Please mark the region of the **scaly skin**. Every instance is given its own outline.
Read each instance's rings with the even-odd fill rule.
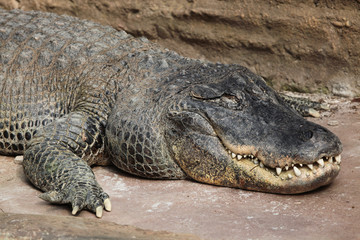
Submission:
[[[70,17],[38,12],[8,11],[0,10],[0,81],[2,89],[0,99],[0,153],[8,155],[24,155],[24,172],[33,184],[44,192],[40,197],[53,203],[72,204],[73,215],[82,209],[89,209],[101,218],[103,209],[111,210],[110,198],[97,183],[90,166],[111,162],[122,170],[138,176],[161,179],[181,179],[190,178],[206,183],[266,192],[291,194],[308,191],[331,182],[339,172],[342,147],[338,138],[326,129],[305,120],[296,112],[258,76],[241,66],[207,63],[182,57],[173,52],[162,49],[144,39],[136,39],[123,32],[118,32],[111,28]]]

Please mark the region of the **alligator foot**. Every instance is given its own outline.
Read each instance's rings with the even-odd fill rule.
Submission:
[[[80,211],[83,209],[87,209],[93,212],[95,212],[97,217],[101,218],[103,214],[104,207],[106,211],[111,211],[111,203],[108,194],[102,191],[101,187],[96,184],[92,185],[85,183],[80,183],[69,189],[63,189],[59,191],[54,190],[43,193],[39,197],[44,200],[52,203],[59,204],[66,204],[70,203],[72,206],[72,215],[76,215]],[[87,185],[89,186],[84,186],[84,184]]]
[[[322,110],[328,110],[330,109],[328,105],[327,104],[309,100],[309,99],[297,97],[294,97],[279,93],[280,97],[291,107],[305,117],[313,117],[317,118],[321,116],[320,115],[319,111]]]

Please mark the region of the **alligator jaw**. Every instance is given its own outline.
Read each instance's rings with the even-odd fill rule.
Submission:
[[[286,194],[291,194],[304,192],[313,190],[314,189],[329,184],[337,175],[340,170],[341,159],[341,155],[333,156],[323,156],[309,164],[295,163],[290,166],[286,165],[283,167],[279,167],[273,168],[265,165],[263,160],[257,157],[256,154],[242,154],[236,153],[225,147],[228,157],[232,159],[233,162],[243,170],[250,169],[250,171],[256,171],[262,174],[266,180],[265,187],[268,183],[271,192],[274,192]],[[260,190],[255,188],[250,187],[249,190]],[[268,191],[265,189],[261,189],[261,191]],[[275,187],[278,191],[274,190]]]
[[[260,166],[258,167],[263,168],[267,171],[271,171],[278,176],[283,180],[288,179],[292,179],[295,175],[295,177],[299,177],[304,174],[308,177],[311,177],[311,174],[316,174],[320,173],[325,170],[325,166],[329,164],[336,165],[340,166],[341,160],[341,155],[334,156],[330,157],[323,157],[315,161],[311,164],[293,164],[290,166],[286,165],[285,167],[281,168],[282,167],[272,168],[264,165],[264,163],[258,158],[251,154],[237,154],[228,149],[227,150],[229,155],[234,161],[236,160],[240,165],[242,161],[249,161],[256,165],[255,167]]]

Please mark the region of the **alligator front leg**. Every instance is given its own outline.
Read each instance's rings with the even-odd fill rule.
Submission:
[[[111,205],[108,194],[106,194],[97,182],[93,173],[89,165],[84,159],[91,159],[101,151],[102,143],[102,128],[100,123],[93,118],[89,117],[82,113],[72,113],[67,116],[59,119],[39,131],[31,142],[25,152],[23,166],[26,175],[34,185],[45,192],[39,197],[52,203],[65,204],[72,204],[72,214],[75,215],[79,210],[86,209],[95,212],[97,217],[101,217],[104,206],[107,211],[111,211]]]
[[[313,101],[310,100],[305,98],[295,97],[290,96],[280,93],[279,92],[280,97],[292,108],[298,112],[300,114],[305,117],[320,117],[320,112],[319,114],[318,110],[329,110],[329,108],[326,104]]]

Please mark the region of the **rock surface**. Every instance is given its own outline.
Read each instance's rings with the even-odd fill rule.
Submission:
[[[307,1],[283,0],[261,1],[185,0],[164,0],[144,1],[122,0],[102,0],[98,1],[62,0],[55,1],[45,0],[0,0],[0,7],[9,9],[16,8],[27,10],[33,9],[71,15],[89,19],[124,30],[136,36],[144,35],[166,47],[174,50],[186,56],[207,59],[215,62],[238,63],[248,67],[265,78],[275,89],[330,93],[337,95],[351,97],[360,94],[360,1],[344,0],[319,0]]]
[[[91,219],[60,216],[30,215],[32,214],[20,214],[0,213],[0,218],[1,222],[0,229],[0,239],[65,239],[69,240],[74,239],[104,239],[109,240],[113,239],[120,240],[136,239],[143,240],[166,240],[170,239],[177,240],[200,240],[200,238],[194,236],[182,234],[177,234],[166,232],[157,232],[148,230],[144,230],[130,226],[122,225],[110,222]]]

